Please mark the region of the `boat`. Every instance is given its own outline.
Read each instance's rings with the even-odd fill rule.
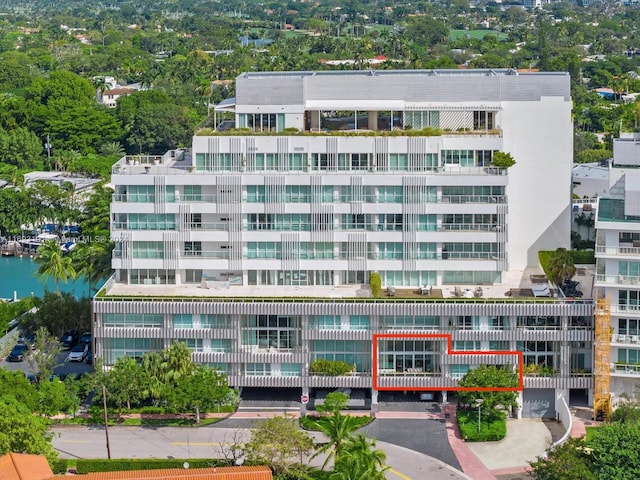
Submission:
[[[46,242],[53,240],[59,243],[59,238],[57,235],[49,233],[42,233],[33,238],[31,238],[20,240],[19,243],[22,248],[22,255],[35,255],[39,247]]]

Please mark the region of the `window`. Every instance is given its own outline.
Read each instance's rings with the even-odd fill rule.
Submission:
[[[231,341],[228,339],[210,339],[210,346],[211,352],[216,353],[227,353],[231,351]]]
[[[351,365],[356,365],[356,371],[360,372],[371,371],[371,341],[365,341],[327,340],[316,340],[311,343],[312,353],[312,361],[322,358],[325,359],[343,361]]]
[[[273,315],[259,315],[257,316],[244,316],[242,322],[242,345],[252,347],[262,348],[291,349],[298,347],[300,344],[300,324],[299,317],[289,317]]]
[[[349,330],[370,330],[370,320],[368,316],[349,316]]]
[[[617,362],[628,365],[636,365],[640,364],[640,350],[628,349],[622,348],[618,348],[618,357]]]
[[[282,259],[282,244],[279,242],[247,242],[247,258],[252,259]]]
[[[302,374],[302,368],[301,364],[281,364],[281,376],[286,377],[300,377]]]
[[[175,270],[145,269],[133,269],[129,271],[129,284],[175,284]]]
[[[156,214],[134,213],[130,213],[128,216],[128,228],[131,230],[176,230],[175,214]]]
[[[403,186],[379,186],[378,189],[378,203],[403,203]]]
[[[164,327],[164,318],[162,314],[129,314],[105,313],[103,316],[103,322],[105,327],[136,327],[147,328]]]
[[[454,341],[452,346],[454,351],[479,351],[481,348],[481,341],[473,341],[469,340],[463,341],[457,340],[459,341]]]
[[[202,185],[184,185],[184,201],[195,202],[202,201]]]
[[[265,363],[249,363],[245,365],[245,376],[271,376],[271,364]]]
[[[509,330],[509,317],[503,316],[497,317],[489,317],[489,330]]]
[[[312,163],[314,170],[330,170],[329,158],[328,154],[312,154]]]
[[[440,318],[433,316],[382,316],[380,319],[380,326],[389,330],[432,330],[440,328]]]
[[[470,167],[474,166],[474,150],[441,150],[442,163],[445,165],[459,165],[463,167]]]
[[[636,290],[619,290],[618,295],[619,310],[639,310],[640,301],[640,291]]]
[[[451,377],[455,379],[459,379],[463,377],[468,373],[469,369],[469,365],[467,364],[451,364],[450,367]]]
[[[523,352],[523,357],[525,365],[530,365],[534,364],[543,367],[555,367],[559,358],[559,342],[541,341],[519,341],[516,345],[516,350]]]
[[[153,338],[105,338],[103,343],[104,359],[105,365],[114,365],[118,359],[122,357],[128,357],[137,359],[142,358],[143,355],[152,351],[160,351],[163,347],[163,340]]]
[[[132,254],[133,258],[140,259],[152,258],[158,259],[164,257],[164,246],[163,242],[159,241],[134,241],[133,243]]]
[[[227,329],[232,328],[232,322],[231,317],[223,315],[203,314],[200,319],[201,328],[214,329]]]
[[[199,241],[195,242],[185,242],[184,245],[184,255],[187,256],[201,256],[202,254],[202,243]]]
[[[640,262],[628,261],[619,261],[619,275],[625,277],[631,277],[624,279],[624,281],[634,283],[639,283],[640,275]]]
[[[247,185],[247,203],[265,203],[265,189],[264,185]]]
[[[365,153],[361,153],[359,154],[355,153],[351,155],[351,170],[367,170],[369,165],[369,158],[368,160],[369,155]]]
[[[366,230],[367,228],[366,215],[362,214],[342,214],[342,228],[345,230]]]
[[[191,314],[173,314],[173,324],[174,328],[179,329],[177,328],[189,329],[193,328],[193,319]]]
[[[285,188],[285,202],[290,203],[310,203],[310,187],[305,185],[287,185]]]
[[[202,270],[198,269],[186,269],[185,273],[186,275],[185,279],[185,283],[199,283],[202,281],[202,277],[203,275]]]
[[[400,242],[378,242],[378,259],[402,260],[403,256],[403,244]]]
[[[618,333],[622,335],[627,335],[640,336],[640,320],[634,319],[622,319],[622,318],[618,320]]]
[[[495,112],[489,111],[473,111],[473,119],[474,123],[473,130],[492,130],[494,127],[494,120]]]
[[[452,326],[460,330],[479,330],[479,317],[469,316],[457,316],[453,321]]]
[[[248,214],[247,217],[249,230],[274,230],[274,214]]]
[[[306,154],[298,153],[288,154],[288,170],[293,171],[301,171],[307,169],[307,158]]]
[[[312,328],[318,330],[341,330],[341,316],[334,316],[326,315],[324,316],[312,316],[310,319]]]
[[[378,231],[403,231],[403,214],[378,214]]]

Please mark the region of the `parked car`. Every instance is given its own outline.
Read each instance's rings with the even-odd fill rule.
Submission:
[[[84,332],[81,336],[79,340],[79,343],[82,343],[91,344],[92,339],[92,335],[91,332]]]
[[[23,343],[19,343],[21,344],[16,344],[8,356],[6,360],[9,362],[19,362],[23,361],[27,351],[29,347]]]
[[[71,331],[67,331],[61,336],[60,341],[64,349],[70,349],[75,346],[78,342],[79,336],[78,332],[74,330],[69,330]]]
[[[68,356],[68,361],[82,362],[86,358],[89,348],[88,343],[80,343],[72,348]]]

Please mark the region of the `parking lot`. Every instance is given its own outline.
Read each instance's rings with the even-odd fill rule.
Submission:
[[[54,370],[54,374],[63,377],[69,375],[73,375],[82,374],[93,371],[93,366],[85,363],[84,361],[80,362],[70,362],[66,361],[69,354],[68,350],[61,352],[58,357],[58,364]],[[7,362],[4,357],[0,362],[0,368],[5,368],[10,371],[20,371],[26,374],[31,374],[35,373],[30,364],[26,359],[20,362]]]

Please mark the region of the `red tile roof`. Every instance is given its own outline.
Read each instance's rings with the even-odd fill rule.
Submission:
[[[45,457],[40,455],[36,455],[15,453],[10,453],[0,456],[0,480],[45,480],[52,477],[53,473]]]
[[[82,475],[82,480],[168,480],[172,479],[187,480],[273,480],[271,469],[265,466],[242,466],[240,467],[211,467],[205,468],[183,469],[176,468],[170,469],[142,470],[136,470],[112,472],[99,472]],[[68,477],[65,476],[55,476],[56,480]]]

